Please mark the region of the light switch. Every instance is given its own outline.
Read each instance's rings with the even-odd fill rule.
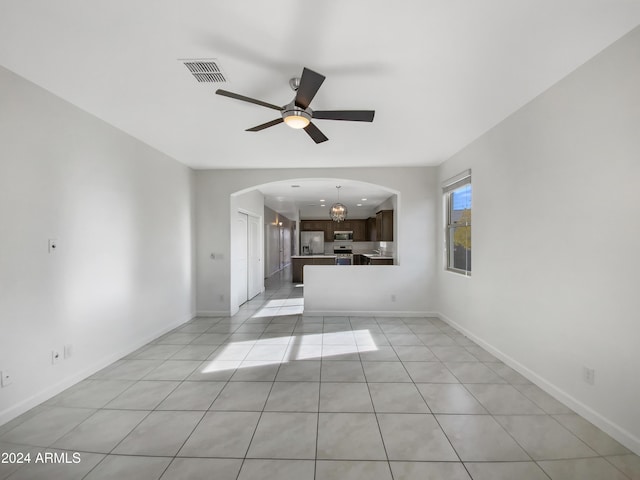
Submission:
[[[0,383],[2,387],[6,387],[12,383],[12,377],[8,371],[4,370],[0,372]]]

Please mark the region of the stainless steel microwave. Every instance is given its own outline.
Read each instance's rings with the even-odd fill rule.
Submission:
[[[353,241],[353,231],[334,231],[333,233],[333,237],[334,241]]]

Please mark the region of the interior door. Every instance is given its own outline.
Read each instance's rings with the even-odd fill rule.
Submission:
[[[291,263],[292,239],[291,232],[291,228],[282,227],[283,239],[283,257],[282,266],[283,268]]]
[[[265,225],[266,229],[265,236],[265,247],[267,258],[267,267],[265,270],[265,277],[269,277],[279,270],[279,263],[280,259],[279,248],[279,227],[270,222]]]
[[[283,267],[284,269],[285,259],[285,254],[284,256],[285,248],[285,240],[284,229],[281,224],[279,227],[279,240],[278,244],[279,252],[279,269],[280,271]]]
[[[237,266],[236,277],[237,281],[235,286],[237,295],[238,305],[241,305],[248,300],[248,215],[243,213],[238,212],[237,219],[237,233],[236,238],[238,242],[237,249]]]
[[[260,228],[261,218],[250,215],[248,217],[248,298],[250,299],[261,293],[263,286],[263,280],[264,276],[262,266],[262,260],[261,235]]]

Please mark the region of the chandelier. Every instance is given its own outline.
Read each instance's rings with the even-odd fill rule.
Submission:
[[[339,202],[340,198],[340,190],[341,186],[336,186],[338,193],[338,202],[333,204],[330,209],[330,218],[336,222],[340,222],[345,220],[348,212],[347,207],[343,204]]]

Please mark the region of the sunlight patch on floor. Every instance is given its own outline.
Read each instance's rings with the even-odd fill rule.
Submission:
[[[274,299],[269,301],[252,316],[252,318],[259,318],[289,315],[301,315],[304,311],[304,299],[302,297],[298,298]]]
[[[315,359],[362,352],[376,351],[378,348],[369,330],[350,331],[295,335],[236,342],[232,342],[222,348],[201,372],[209,373],[233,369],[270,365],[275,365],[292,361]],[[227,358],[246,350],[243,360],[228,360]]]

